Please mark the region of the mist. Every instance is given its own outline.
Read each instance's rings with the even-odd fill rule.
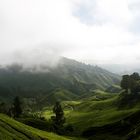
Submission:
[[[118,65],[123,67],[117,68],[125,70],[124,64],[128,66],[128,69],[137,67],[140,63],[139,59],[140,53],[140,33],[139,29],[140,17],[139,11],[140,7],[140,2],[137,0],[120,0],[116,1],[106,0],[107,1],[99,0],[94,1],[90,0],[59,0],[61,1],[53,0],[41,0],[43,1],[35,0],[14,0],[12,1],[8,0],[0,1],[0,65],[4,66],[17,63],[18,64],[22,64],[27,67],[38,65],[45,65],[53,67],[57,66],[60,56],[71,58],[83,62],[95,65],[110,66]]]

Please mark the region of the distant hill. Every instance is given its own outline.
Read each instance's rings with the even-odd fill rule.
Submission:
[[[88,65],[80,62],[62,57],[56,67],[50,68],[52,67],[44,66],[40,66],[38,71],[36,67],[35,67],[28,69],[24,69],[23,66],[19,65],[14,65],[8,66],[5,68],[0,68],[0,99],[3,100],[11,99],[16,96],[20,96],[28,98],[35,98],[38,100],[42,100],[42,96],[44,98],[48,97],[51,98],[55,98],[54,96],[58,97],[59,95],[66,99],[67,100],[71,99],[71,98],[76,96],[80,96],[88,92],[93,90],[98,89],[104,90],[113,85],[119,85],[120,78],[121,77],[97,66]],[[64,89],[66,92],[62,94],[58,93],[56,95],[56,89]],[[67,97],[65,96],[67,93]]]

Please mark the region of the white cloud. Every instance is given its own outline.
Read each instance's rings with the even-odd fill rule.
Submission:
[[[132,27],[136,27],[136,19],[140,16],[138,13],[139,9],[134,8],[137,4],[138,1],[126,0],[114,0],[116,1],[108,0],[58,0],[39,0],[5,0],[0,2],[0,63],[7,63],[15,61],[22,61],[34,63],[38,63],[45,62],[46,59],[50,59],[50,57],[47,57],[50,52],[52,57],[60,55],[84,61],[88,60],[92,61],[97,64],[105,63],[109,64],[116,63],[135,63],[140,54],[139,55],[140,50],[139,46],[140,42],[139,40],[140,38],[139,34],[135,34]],[[40,58],[41,62],[37,60]],[[26,61],[25,61],[24,57],[26,57]],[[122,59],[119,62],[118,59]]]

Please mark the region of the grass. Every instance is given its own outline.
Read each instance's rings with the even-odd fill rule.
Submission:
[[[133,108],[121,110],[117,108],[118,95],[114,95],[116,96],[112,96],[112,99],[109,95],[108,99],[98,100],[86,100],[62,102],[63,103],[61,104],[66,103],[69,105],[74,106],[73,109],[74,110],[65,110],[66,123],[68,124],[72,124],[73,125],[75,129],[75,133],[80,133],[89,127],[101,126],[118,121],[139,110],[139,106]],[[46,110],[44,113],[44,118],[45,116],[48,120],[53,114],[54,113],[50,110]],[[106,93],[100,93],[100,95],[107,96]]]
[[[121,124],[122,120],[125,120],[131,122],[136,127],[138,132],[140,132],[140,128],[139,117],[140,112],[139,110],[140,104],[138,103],[134,106],[130,108],[121,108],[123,109],[118,108],[119,98],[120,100],[119,95],[112,96],[111,98],[109,95],[107,99],[102,98],[102,100],[82,100],[82,99],[78,101],[64,101],[62,102],[62,106],[63,106],[66,119],[66,124],[64,125],[70,124],[72,125],[74,129],[74,133],[71,135],[79,136],[82,132],[88,128],[93,127],[93,130],[98,130],[99,134],[95,135],[94,140],[119,140],[120,136],[118,135],[114,137],[115,136],[108,132],[111,132],[107,130],[111,127],[112,128],[111,130],[115,132],[115,131],[123,129]],[[11,140],[15,139],[16,140],[27,140],[31,139],[36,140],[81,140],[83,139],[77,137],[73,137],[59,136],[53,133],[48,132],[37,129],[26,125],[12,119],[2,114],[0,114],[0,139],[5,140]],[[52,107],[48,107],[43,113],[43,115],[46,119],[50,119],[50,117],[54,115],[52,111]],[[134,134],[134,130],[133,126],[131,131],[131,124],[129,130],[128,128],[128,133],[126,133],[125,138]],[[98,94],[95,95],[102,95],[107,97],[106,93],[102,93]],[[105,128],[103,134],[101,133],[103,129],[101,128]],[[121,131],[122,133],[125,129]],[[130,124],[126,124],[126,126],[128,125]]]
[[[72,110],[74,110],[75,107],[81,103],[81,101],[64,101],[61,103],[64,109],[64,111],[65,115],[69,114]],[[52,107],[47,108],[47,107],[43,109],[44,111],[42,115],[43,115],[43,117],[47,118],[45,119],[50,119],[52,115],[53,117],[54,114],[52,110]]]
[[[48,132],[39,130],[37,129],[26,125],[14,120],[14,119],[8,117],[8,116],[1,114],[0,115],[0,139],[3,140],[31,140],[29,139],[36,140],[76,140],[76,138],[65,137],[59,136],[53,133]],[[77,139],[79,139],[78,137]]]
[[[76,128],[77,131],[81,132],[89,127],[94,126],[102,126],[106,124],[112,123],[118,121],[135,112],[140,109],[138,108],[132,108],[124,110],[119,110],[117,107],[117,102],[118,96],[114,97],[113,98],[101,101],[86,101],[79,104],[75,110],[70,112],[71,113],[66,114],[67,122],[72,124],[77,127]]]
[[[136,136],[136,138],[135,139],[135,140],[139,140],[140,128],[140,126],[139,119],[135,119],[140,117],[139,116],[138,111],[139,113],[140,107],[139,98],[137,102],[135,102],[135,97],[132,101],[131,97],[127,102],[129,104],[124,106],[119,107],[122,100],[122,94],[114,94],[110,95],[105,92],[100,92],[99,89],[96,93],[91,96],[81,99],[78,101],[67,101],[62,102],[62,106],[63,105],[73,106],[73,110],[67,108],[67,109],[64,108],[65,115],[66,119],[66,124],[70,124],[74,127],[74,131],[73,135],[77,136],[82,134],[84,132],[90,128],[94,128],[93,129],[92,133],[96,131],[93,130],[97,130],[97,135],[95,135],[90,139],[99,140],[126,140],[128,136],[128,138]],[[45,117],[46,115],[48,120],[50,118],[48,117],[53,115],[50,109],[45,111]],[[138,134],[136,135],[133,126],[137,127]],[[122,120],[126,120],[126,123],[124,126],[121,123],[124,121]],[[111,133],[112,131],[117,133],[117,135],[115,135]],[[127,122],[131,122],[129,127],[126,126],[130,124],[128,123],[127,125]],[[134,102],[133,106],[129,106]],[[137,124],[133,124],[135,120]],[[118,134],[117,131],[120,131]],[[121,135],[120,137],[120,133],[121,131]],[[108,129],[111,128],[110,130]],[[103,134],[101,133],[104,132]],[[123,134],[124,131],[124,136]]]

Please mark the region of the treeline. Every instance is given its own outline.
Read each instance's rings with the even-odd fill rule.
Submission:
[[[95,138],[96,139],[104,139],[105,135],[107,134],[111,136],[113,135],[117,137],[119,136],[120,138],[125,136],[129,138],[125,140],[135,140],[135,139],[139,134],[137,132],[139,128],[133,126],[137,126],[138,123],[139,125],[139,121],[140,111],[138,111],[118,121],[112,123],[106,124],[102,126],[96,127],[90,127],[83,131],[82,135],[85,137],[93,139]],[[120,93],[116,102],[116,106],[118,110],[118,111],[123,109],[124,112],[127,109],[133,108],[138,103],[139,105],[140,99],[140,77],[139,73],[135,72],[133,74],[127,75],[123,75],[120,84],[120,85],[122,89],[121,95]],[[134,132],[132,131],[134,128]],[[108,139],[113,139],[111,138],[110,138]],[[116,139],[115,137],[114,139]],[[96,137],[97,135],[97,138]]]
[[[140,91],[140,78],[139,74],[135,72],[136,73],[134,73],[130,75],[123,75],[122,77],[121,84],[122,90],[123,88],[126,92],[127,93],[136,94],[134,93],[139,93]]]
[[[21,122],[36,128],[49,131],[52,132],[54,132],[60,135],[67,135],[71,134],[74,130],[72,125],[69,124],[65,125],[66,119],[64,116],[64,112],[60,102],[57,101],[54,106],[52,110],[54,114],[51,118],[47,120],[42,114],[42,112],[41,110],[39,114],[36,112],[32,112],[29,108],[28,111],[24,107],[22,100],[21,102],[21,97],[20,99],[17,95],[17,97],[15,97],[12,104],[11,105],[4,103],[5,102],[0,103],[0,113],[6,114],[7,115]]]
[[[11,117],[16,118],[17,118],[22,114],[23,110],[21,104],[22,106],[22,104],[20,99],[17,95],[14,99],[12,104],[11,105],[4,103],[5,102],[0,103],[0,113],[2,113],[6,114]]]

